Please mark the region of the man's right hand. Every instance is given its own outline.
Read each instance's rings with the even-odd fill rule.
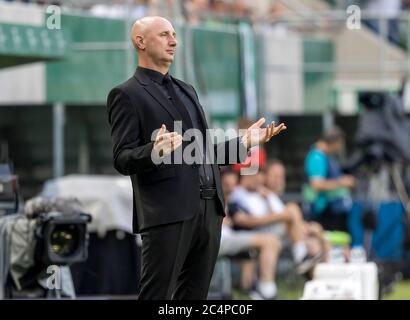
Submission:
[[[153,151],[158,158],[162,158],[169,155],[180,146],[182,145],[182,141],[183,139],[181,135],[176,132],[167,132],[165,124],[163,124],[158,132],[154,142]]]
[[[352,188],[356,185],[356,180],[353,176],[349,175],[343,175],[343,176],[339,178],[339,182],[341,186],[341,187]]]

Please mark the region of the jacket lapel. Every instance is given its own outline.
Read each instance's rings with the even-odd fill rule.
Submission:
[[[134,76],[143,86],[146,91],[166,110],[175,121],[181,121],[183,130],[187,130],[187,128],[183,121],[181,116],[172,104],[172,103],[152,82],[145,74],[137,69]]]

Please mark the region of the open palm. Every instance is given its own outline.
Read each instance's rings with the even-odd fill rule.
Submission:
[[[261,126],[266,122],[265,118],[262,118],[256,122],[249,127],[246,132],[243,136],[242,140],[248,149],[249,148],[259,144],[268,142],[272,137],[277,135],[283,130],[287,129],[286,125],[283,123],[275,127],[275,123],[273,120],[266,128]]]

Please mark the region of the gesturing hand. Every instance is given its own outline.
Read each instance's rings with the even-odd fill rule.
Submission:
[[[283,130],[287,129],[286,125],[282,122],[279,126],[275,127],[275,123],[273,120],[266,128],[260,128],[265,122],[265,118],[262,118],[256,122],[249,127],[246,132],[242,137],[242,141],[247,148],[249,148],[259,144],[268,142],[272,137],[277,135]]]
[[[154,142],[153,151],[156,157],[162,158],[170,154],[180,146],[182,145],[182,141],[183,139],[181,135],[176,132],[167,132],[165,124],[163,124],[158,132]]]
[[[349,175],[344,175],[339,178],[339,184],[344,187],[349,188],[353,188],[356,184],[356,180],[353,176]]]

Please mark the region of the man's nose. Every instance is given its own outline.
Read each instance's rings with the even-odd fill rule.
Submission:
[[[169,42],[169,45],[173,47],[176,47],[178,43],[176,39],[175,38],[171,38]]]

